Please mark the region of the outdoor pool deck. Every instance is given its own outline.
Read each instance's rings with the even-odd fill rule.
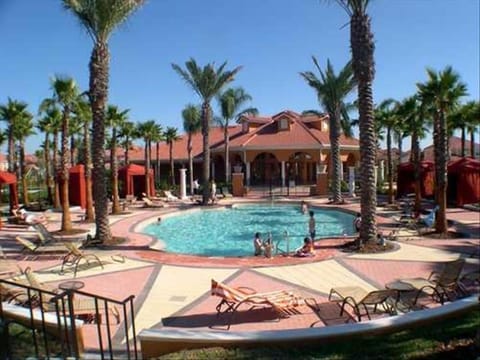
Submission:
[[[469,238],[441,240],[423,238],[407,233],[399,237],[396,250],[377,254],[352,254],[341,252],[336,246],[343,243],[345,239],[324,240],[317,244],[316,258],[301,258],[277,256],[272,259],[250,257],[246,258],[213,258],[170,254],[147,248],[153,241],[149,236],[133,232],[134,228],[147,218],[160,216],[165,213],[179,210],[174,204],[167,209],[135,209],[129,214],[110,217],[113,236],[128,237],[128,242],[103,250],[92,250],[105,261],[103,271],[99,266],[79,271],[76,278],[85,283],[84,291],[120,300],[135,294],[135,325],[138,334],[142,329],[164,328],[227,332],[225,317],[217,317],[215,307],[220,298],[210,296],[210,280],[214,279],[232,286],[247,286],[262,292],[286,289],[293,289],[302,296],[315,298],[321,311],[315,312],[307,306],[298,306],[298,313],[288,318],[277,321],[274,313],[269,309],[257,309],[247,312],[239,311],[229,331],[259,331],[308,328],[312,325],[319,327],[356,322],[349,313],[340,316],[338,304],[328,302],[328,295],[331,287],[348,286],[360,286],[368,290],[381,289],[388,283],[398,278],[427,277],[431,271],[441,269],[442,263],[461,257],[466,257],[465,272],[477,270],[479,265],[478,250],[480,246],[480,213],[461,209],[448,209],[448,218],[456,222],[455,226],[461,231],[470,234]],[[39,280],[56,285],[73,277],[71,272],[60,275],[58,271],[61,256],[41,255],[34,259],[20,253],[12,238],[20,231],[26,236],[33,235],[27,229],[5,225],[0,231],[0,244],[5,252],[7,259],[1,259],[3,272],[8,267],[13,272],[17,271],[17,265],[23,268],[29,266],[38,273]],[[85,347],[87,351],[95,351],[98,347],[94,325],[86,324],[85,329]],[[392,223],[391,214],[379,208],[378,226],[390,232]],[[52,232],[60,227],[60,213],[51,213],[48,227]],[[354,212],[359,211],[358,199],[341,207]],[[122,254],[127,259],[123,263],[108,260],[114,254]],[[115,339],[120,345],[123,339],[121,324],[114,329],[117,333]],[[306,199],[311,204],[326,206],[326,200]],[[75,227],[89,228],[93,225],[78,222],[73,223]],[[73,213],[72,219],[77,220],[78,214]],[[387,315],[375,315],[375,319]],[[240,202],[235,199],[229,201]]]

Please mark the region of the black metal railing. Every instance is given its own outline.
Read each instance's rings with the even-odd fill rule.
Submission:
[[[82,330],[77,328],[77,319],[89,323],[95,323],[98,340],[98,351],[93,351],[102,359],[114,359],[118,357],[129,359],[139,359],[139,351],[137,344],[134,316],[133,295],[121,301],[73,289],[69,289],[57,292],[3,279],[0,279],[0,319],[3,325],[4,337],[6,341],[6,348],[3,355],[5,359],[12,359],[10,334],[9,328],[11,324],[20,324],[30,329],[34,354],[24,354],[28,356],[34,356],[38,358],[49,358],[54,356],[80,358],[84,352]],[[121,324],[115,331],[118,335],[112,334],[112,327]],[[120,340],[114,341],[116,335]],[[125,342],[120,341],[125,337]],[[114,325],[112,320],[117,321]]]

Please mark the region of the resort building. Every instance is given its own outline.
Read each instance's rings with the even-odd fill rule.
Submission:
[[[210,137],[212,162],[211,175],[217,181],[223,181],[233,173],[243,173],[245,186],[269,185],[286,186],[293,182],[297,185],[311,185],[317,183],[317,174],[328,172],[330,157],[330,149],[328,115],[321,116],[305,115],[287,110],[271,116],[244,116],[240,118],[240,124],[228,127],[230,169],[225,169],[225,152],[224,129],[219,127],[212,127]],[[349,167],[353,168],[359,163],[359,141],[354,138],[348,138],[341,134],[340,144],[343,175],[348,174]],[[188,167],[187,136],[186,134],[173,144],[173,157],[175,165],[175,176],[179,177],[177,169]],[[201,179],[202,163],[202,133],[195,133],[192,139],[194,163],[194,177]],[[160,175],[163,180],[169,172],[169,145],[162,143],[159,150]],[[144,151],[140,149],[130,153],[130,158],[133,163],[144,164]],[[152,165],[158,175],[157,150],[152,147]]]

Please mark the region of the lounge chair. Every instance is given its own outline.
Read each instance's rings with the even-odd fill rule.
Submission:
[[[221,190],[222,193],[224,198],[230,198],[234,196],[229,192],[229,191],[228,187],[222,187]]]
[[[164,194],[166,198],[167,202],[174,201],[178,201],[179,199],[178,197],[173,195],[171,192],[171,191],[166,190],[165,189]]]
[[[86,254],[79,249],[75,244],[71,243],[64,243],[65,247],[70,251],[65,255],[62,261],[62,265],[61,267],[60,274],[64,274],[64,270],[65,266],[74,268],[74,279],[77,273],[80,262],[83,260],[86,262],[87,268],[91,263],[100,265],[103,270],[103,265],[100,259],[96,255],[92,253]]]
[[[394,304],[398,298],[398,291],[390,289],[368,291],[358,286],[348,286],[342,287],[332,288],[329,295],[329,301],[337,302],[341,304],[340,316],[342,316],[347,304],[353,308],[354,313],[357,317],[360,323],[362,316],[367,316],[370,321],[371,319],[369,308],[373,306],[373,312],[377,312],[378,305],[382,305],[384,311],[390,314],[394,314],[395,312]]]
[[[38,302],[37,306],[41,306],[44,311],[49,312],[57,311],[57,305],[59,311],[63,311],[63,301],[51,302],[50,300],[61,291],[58,288],[51,285],[40,282],[29,266],[23,272],[31,287],[40,291],[41,295]],[[103,308],[103,310],[107,309],[115,318],[118,324],[120,320],[120,315],[117,308],[110,304],[104,307],[100,305],[105,301],[97,301],[93,298],[79,298],[75,296],[72,299],[73,307],[75,315],[99,313]],[[101,322],[101,318],[97,316],[96,319],[99,324]],[[67,305],[66,310],[69,309]]]
[[[167,205],[163,203],[159,202],[155,202],[150,199],[146,197],[142,198],[142,200],[144,203],[144,207],[149,208],[162,208],[167,207]]]
[[[36,230],[36,232],[41,244],[43,245],[51,243],[56,241],[50,231],[46,228],[44,224],[38,223],[31,226]]]
[[[14,239],[24,248],[22,248],[22,252],[27,251],[31,253],[31,254],[50,253],[59,253],[66,252],[67,250],[63,244],[53,245],[47,245],[43,246],[37,245],[32,242],[31,241],[20,236],[18,236]]]
[[[216,305],[217,317],[222,313],[232,313],[227,329],[229,329],[234,315],[239,307],[245,304],[250,306],[249,310],[258,307],[272,307],[280,318],[286,318],[296,313],[294,308],[304,302],[303,298],[290,291],[283,290],[265,293],[257,293],[252,289],[244,287],[234,288],[222,283],[216,281],[211,279],[211,295],[221,297],[221,301]]]
[[[459,285],[460,276],[465,263],[465,259],[458,259],[447,263],[446,263],[442,271],[439,272],[433,271],[428,278],[421,278],[401,279],[400,282],[410,285],[416,292],[412,305],[415,305],[421,295],[426,294],[430,296],[435,300],[440,302],[443,306],[445,299],[452,300],[451,294],[456,295],[463,290]]]

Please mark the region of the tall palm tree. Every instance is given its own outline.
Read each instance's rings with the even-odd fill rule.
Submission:
[[[477,107],[478,107],[478,103],[474,101],[470,101],[465,104],[461,105],[450,114],[448,116],[447,120],[449,132],[453,133],[453,130],[460,129],[461,133],[461,157],[466,157],[466,135],[467,131],[470,131],[472,127],[475,127],[475,120],[479,120],[480,116],[476,116],[475,112]]]
[[[117,106],[109,105],[107,108],[106,121],[107,125],[111,128],[112,132],[111,135],[110,160],[111,170],[112,192],[112,214],[118,214],[121,212],[119,195],[118,182],[118,162],[116,154],[117,152],[117,140],[118,138],[117,129],[124,123],[128,120],[128,114],[130,110],[128,109],[120,111]]]
[[[19,157],[19,172],[22,183],[23,203],[28,206],[29,204],[27,174],[27,170],[25,160],[25,142],[26,138],[30,136],[35,134],[33,120],[33,115],[28,112],[24,112],[22,117],[18,118],[13,130],[14,139],[18,141]]]
[[[93,119],[92,152],[93,158],[93,194],[95,201],[95,211],[96,231],[95,238],[102,243],[108,243],[112,241],[112,236],[108,220],[108,201],[105,177],[104,145],[105,141],[105,111],[108,100],[109,76],[109,61],[110,57],[108,43],[109,38],[116,28],[127,20],[131,14],[143,4],[145,0],[63,0],[63,5],[76,16],[92,39],[94,44],[89,63],[90,77],[88,94],[91,104]]]
[[[336,76],[331,61],[327,59],[327,66],[325,72],[321,69],[316,58],[312,57],[313,62],[321,77],[317,77],[312,71],[300,72],[300,75],[304,78],[308,85],[316,91],[318,100],[329,116],[329,127],[330,149],[332,164],[332,181],[333,203],[340,203],[343,201],[341,191],[341,170],[340,145],[341,123],[342,117],[348,119],[348,105],[345,101],[346,97],[355,89],[355,83],[351,63],[346,64]]]
[[[480,122],[480,102],[476,101],[470,108],[469,106],[470,102],[466,104],[467,108],[466,110],[467,124],[467,130],[470,134],[470,157],[475,158],[475,132],[479,132]]]
[[[169,151],[170,173],[170,182],[172,186],[175,186],[174,162],[173,157],[173,144],[180,139],[177,128],[173,127],[167,127],[166,131],[163,134],[165,141],[169,147]]]
[[[70,165],[69,138],[69,127],[70,117],[75,105],[79,98],[80,93],[76,81],[69,77],[56,76],[51,81],[51,85],[53,93],[52,101],[60,106],[62,110],[61,148],[60,184],[61,194],[62,212],[61,231],[70,231],[72,227],[69,199],[69,169]]]
[[[192,104],[188,104],[182,111],[183,124],[183,128],[187,135],[187,148],[189,168],[189,174],[190,190],[192,197],[194,194],[194,189],[193,185],[194,179],[193,169],[192,144],[192,140],[193,134],[198,133],[201,128],[201,111],[200,107]]]
[[[137,134],[136,124],[130,121],[126,121],[120,125],[119,132],[119,137],[124,140],[121,140],[121,145],[124,149],[124,162],[125,166],[129,166],[129,150],[132,145],[132,140],[136,138]]]
[[[388,196],[388,203],[392,204],[394,200],[393,181],[393,170],[392,147],[392,132],[395,128],[398,121],[397,112],[395,107],[397,103],[394,99],[388,98],[390,99],[383,100],[375,109],[375,121],[378,125],[381,131],[386,130],[386,139],[385,137],[387,148],[387,180],[389,185]]]
[[[433,136],[434,142],[436,193],[436,200],[439,207],[438,215],[436,218],[436,232],[446,234],[448,230],[446,217],[447,197],[447,172],[448,150],[448,139],[447,116],[458,104],[460,98],[467,95],[467,89],[465,84],[460,81],[460,76],[454,71],[452,67],[448,66],[443,70],[438,72],[432,69],[427,69],[428,80],[426,82],[417,84],[419,94],[423,102],[429,106],[432,113],[434,125],[434,132]]]
[[[222,89],[227,84],[234,80],[235,75],[241,70],[241,67],[237,67],[232,70],[225,70],[227,63],[225,62],[215,69],[215,63],[209,63],[202,68],[198,66],[195,60],[192,58],[185,63],[185,70],[176,64],[172,64],[172,67],[179,75],[193,90],[202,100],[201,120],[202,124],[203,148],[203,177],[202,181],[203,189],[203,204],[207,206],[209,197],[209,188],[208,183],[210,179],[210,152],[209,135],[212,112],[210,102]]]
[[[225,181],[227,184],[230,180],[230,173],[231,173],[229,161],[229,136],[228,131],[229,123],[234,119],[239,119],[242,115],[247,114],[258,115],[258,109],[251,107],[241,110],[245,103],[252,100],[252,97],[241,87],[236,88],[228,88],[217,97],[220,109],[221,118],[219,118],[219,122],[223,130],[225,149],[224,153],[225,163]]]
[[[75,120],[83,125],[83,142],[82,147],[83,161],[85,172],[86,202],[85,217],[86,222],[94,222],[93,196],[92,191],[92,166],[93,168],[92,159],[90,133],[90,126],[92,119],[91,107],[83,93],[75,105],[74,114],[75,112]]]
[[[377,205],[375,180],[376,142],[372,85],[375,71],[374,58],[374,38],[371,28],[371,20],[367,10],[370,0],[335,0],[345,10],[350,17],[350,42],[352,54],[352,64],[354,75],[358,85],[359,132],[360,142],[360,156],[361,212],[362,219],[360,231],[360,242],[367,241],[375,241],[377,236],[376,213],[376,205]]]
[[[151,166],[151,144],[161,138],[162,134],[162,129],[160,125],[156,124],[154,120],[149,120],[138,124],[137,130],[138,132],[138,137],[144,139],[145,169],[145,184],[146,194],[150,195],[152,190],[150,187],[149,175]]]

